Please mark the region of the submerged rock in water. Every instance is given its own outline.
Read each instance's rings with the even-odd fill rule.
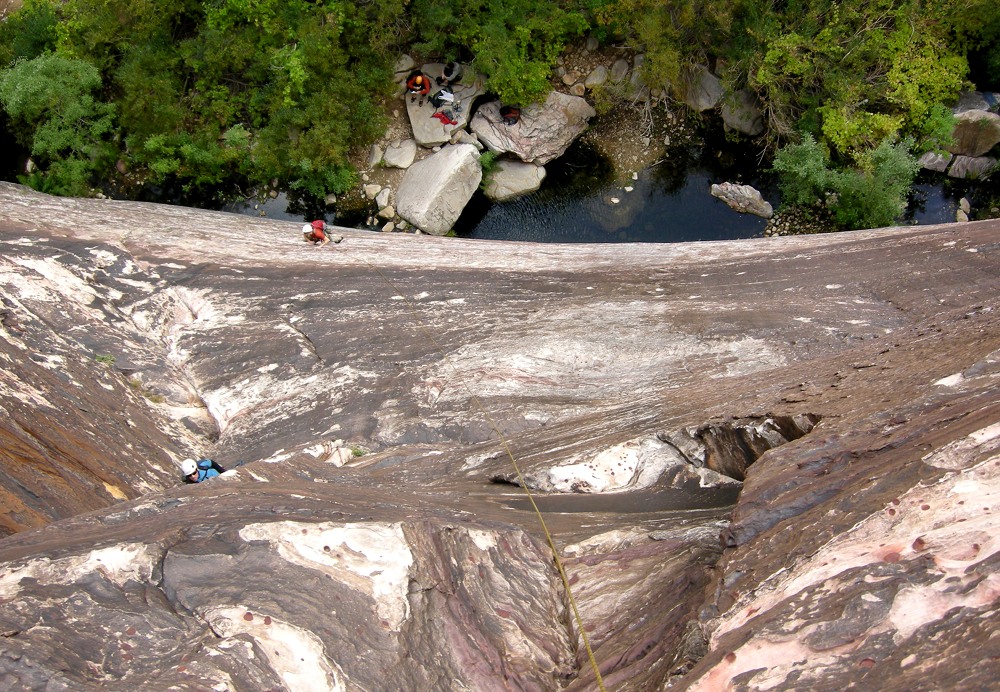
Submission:
[[[751,186],[725,182],[721,184],[711,184],[711,194],[727,203],[731,208],[742,213],[750,213],[763,218],[769,218],[774,214],[771,204],[765,201],[760,192]]]

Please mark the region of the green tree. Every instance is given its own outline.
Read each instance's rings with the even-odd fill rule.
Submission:
[[[113,158],[115,150],[109,140],[113,127],[114,105],[99,100],[95,95],[100,91],[102,84],[99,72],[94,66],[82,60],[70,59],[51,53],[45,53],[31,60],[21,61],[0,73],[0,101],[15,127],[18,139],[29,151],[42,172],[34,181],[36,185],[60,194],[81,195],[88,193],[92,176],[100,172]]]
[[[784,146],[775,157],[773,170],[779,174],[783,207],[810,207],[829,199],[835,221],[840,227],[848,230],[889,226],[897,220],[905,209],[907,194],[920,167],[909,151],[913,140],[895,142],[890,138],[884,139],[878,146],[859,156],[857,166],[838,169],[833,168],[824,146],[808,134],[804,134],[800,143]]]
[[[809,206],[823,198],[825,192],[832,190],[832,174],[828,155],[824,147],[811,134],[805,133],[800,143],[787,145],[778,151],[774,159],[772,170],[779,174],[780,188],[784,205],[795,206]]]
[[[834,215],[838,224],[846,229],[876,228],[890,226],[898,220],[905,209],[907,195],[919,169],[918,161],[907,151],[912,141],[894,142],[887,138],[873,150],[861,157],[859,168],[839,171],[833,179],[833,186],[837,194],[837,202],[834,206]]]
[[[550,77],[558,59],[569,40],[582,34],[589,26],[586,18],[571,2],[548,2],[537,0],[414,0],[411,10],[418,51],[451,59],[463,54],[471,55],[473,66],[486,77],[486,87],[507,103],[526,104],[543,100],[551,89]]]
[[[19,59],[31,59],[55,48],[57,37],[57,28],[58,18],[56,12],[47,0],[26,0],[21,8],[0,22],[0,65],[8,65]]]

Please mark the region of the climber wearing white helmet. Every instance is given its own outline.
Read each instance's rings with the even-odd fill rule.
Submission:
[[[202,459],[196,462],[194,459],[189,458],[182,461],[181,468],[186,483],[198,483],[218,476],[226,470],[210,459]]]

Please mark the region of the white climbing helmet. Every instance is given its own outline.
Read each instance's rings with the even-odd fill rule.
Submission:
[[[192,459],[188,458],[182,462],[181,467],[183,475],[187,476],[192,474],[197,471],[197,466],[196,462]]]

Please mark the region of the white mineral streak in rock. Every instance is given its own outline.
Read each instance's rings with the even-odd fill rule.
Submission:
[[[652,437],[640,440],[632,440],[602,451],[587,460],[581,461],[579,456],[572,458],[568,463],[551,468],[536,479],[544,490],[562,492],[606,492],[634,491],[653,486],[668,469],[679,465],[691,480],[697,477],[700,487],[740,486],[740,482],[706,468],[696,468],[687,462],[674,446]],[[771,446],[780,446],[778,442]]]
[[[608,553],[623,549],[638,542],[650,540],[649,531],[638,529],[616,529],[589,537],[584,541],[568,545],[563,548],[563,554],[567,556],[577,556]]]
[[[953,387],[962,383],[965,378],[961,373],[957,373],[936,381],[932,384],[939,386]]]
[[[344,446],[344,440],[338,440],[334,441],[324,440],[320,442],[304,449],[303,452],[312,456],[325,463],[330,463],[338,467],[342,466],[352,459],[353,453],[351,449]]]
[[[737,675],[760,667],[760,661],[768,661],[768,673],[754,677],[754,685],[766,690],[769,681],[778,682],[808,659],[810,668],[823,669],[823,661],[833,661],[854,651],[866,638],[889,632],[898,644],[927,623],[940,619],[951,608],[985,606],[1000,597],[1000,575],[991,574],[977,583],[979,573],[968,568],[992,557],[1000,548],[1000,534],[996,533],[994,517],[1000,509],[1000,454],[996,456],[1000,427],[997,423],[926,455],[925,462],[937,467],[956,470],[932,486],[915,486],[884,511],[868,517],[789,570],[783,570],[763,580],[761,587],[743,598],[720,617],[709,644],[716,648],[725,634],[745,625],[759,612],[768,612],[811,587],[830,592],[843,587],[841,575],[850,570],[880,562],[932,558],[939,575],[937,581],[905,587],[896,594],[888,615],[853,643],[820,653],[801,643],[815,627],[799,628],[794,640],[774,643],[753,637],[689,689],[712,690],[724,687]],[[800,611],[788,617],[802,617]]]
[[[30,578],[46,584],[71,584],[89,573],[98,572],[120,587],[130,580],[145,582],[150,580],[154,564],[159,558],[153,551],[153,547],[142,544],[121,544],[91,551],[87,554],[51,560],[47,558],[30,561],[19,567],[7,569],[0,577],[0,599],[14,598],[20,592],[20,583],[23,579]]]
[[[724,373],[711,375],[712,379],[745,375],[764,369],[779,368],[786,364],[785,357],[771,349],[765,340],[749,337],[741,339],[724,339],[708,344],[716,352],[734,357],[733,361],[726,364],[726,369]]]
[[[289,690],[295,692],[341,691],[346,689],[345,676],[339,666],[327,656],[321,641],[311,632],[284,622],[248,607],[232,606],[205,609],[201,614],[219,637],[229,638],[240,635],[248,635],[255,640],[266,657],[270,668],[279,674]]]
[[[409,568],[414,561],[400,524],[360,523],[341,525],[329,523],[312,524],[286,521],[248,525],[239,531],[242,540],[265,540],[275,546],[282,558],[294,564],[322,571],[334,579],[368,595],[375,600],[376,613],[396,632],[410,614],[407,596]]]
[[[522,333],[511,333],[509,339],[472,343],[458,349],[448,362],[426,380],[447,383],[440,397],[442,404],[465,398],[467,387],[481,396],[530,395],[535,389],[579,399],[626,391],[633,398],[649,385],[648,377],[637,370],[635,380],[623,375],[631,370],[624,362],[645,362],[668,378],[672,372],[687,373],[687,362],[694,358],[713,358],[725,365],[726,370],[714,377],[739,375],[783,365],[786,358],[771,349],[766,341],[750,337],[706,339],[679,332],[675,321],[669,319],[668,305],[658,306],[661,316],[647,304],[596,302],[576,309],[540,310],[524,323]],[[427,397],[415,388],[414,397]],[[592,324],[602,324],[601,330],[593,330]]]
[[[639,466],[639,453],[634,443],[625,443],[602,451],[589,460],[552,468],[548,472],[548,482],[554,490],[564,492],[604,492],[623,489],[629,485]]]
[[[6,381],[5,371],[0,368],[0,396],[6,398],[17,399],[32,407],[39,408],[47,408],[52,409],[56,408],[46,397],[44,392],[23,381],[14,382],[13,388],[10,383]]]
[[[37,274],[33,277],[23,277],[17,288],[21,290],[22,297],[29,298],[43,302],[56,302],[67,301],[89,306],[98,296],[94,288],[63,265],[51,260],[18,257],[14,260],[16,264]],[[26,294],[23,289],[37,289]]]
[[[975,454],[994,453],[1000,448],[1000,422],[977,431],[966,437],[950,443],[922,457],[922,461],[927,464],[938,468],[950,470],[959,470],[967,467],[971,459],[975,459]]]
[[[491,549],[497,547],[496,534],[494,533],[476,529],[469,529],[468,534],[477,547],[484,552],[488,552]]]

